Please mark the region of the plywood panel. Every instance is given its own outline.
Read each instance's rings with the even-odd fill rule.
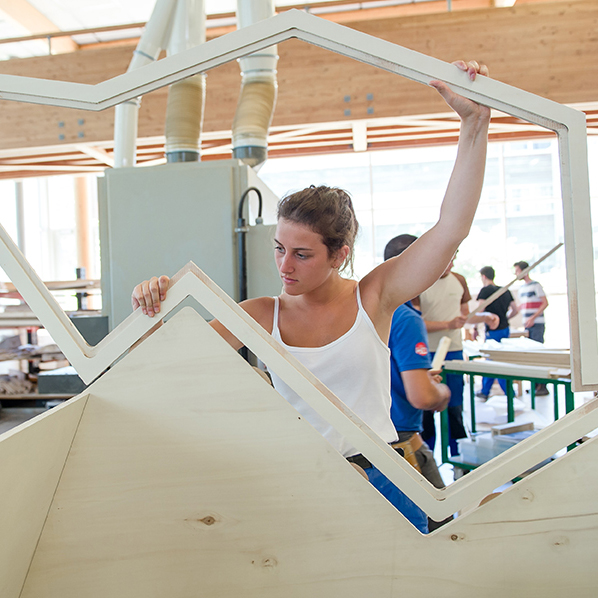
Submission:
[[[91,396],[25,586],[22,598],[80,598],[83,587],[86,598],[168,596],[281,596],[320,596],[324,588],[346,596],[387,595],[392,569],[392,547],[399,524],[406,539],[420,535],[402,517],[191,309],[181,312],[88,389]],[[368,537],[380,543],[365,554],[359,548]],[[360,561],[370,573],[354,576],[350,570]],[[359,521],[363,508],[381,523]]]
[[[349,23],[358,30],[446,61],[475,57],[489,64],[494,78],[561,103],[598,102],[598,40],[595,35],[598,18],[598,3],[581,0],[576,1],[517,6],[506,9],[487,9]],[[273,125],[282,125],[446,112],[444,103],[432,90],[385,72],[299,41],[288,41],[279,45],[279,95]],[[0,128],[3,132],[0,149],[52,145],[82,141],[105,141],[113,138],[113,109],[96,114],[0,101]],[[0,72],[90,83],[104,80],[124,72],[130,60],[132,47],[117,47],[50,57],[8,61],[0,64]],[[207,90],[204,131],[230,130],[238,96],[240,77],[237,63],[230,63],[209,72]],[[166,89],[147,94],[142,103],[139,132],[140,137],[163,135],[166,97]],[[345,116],[345,109],[351,110],[351,116]],[[374,99],[367,101],[367,94],[372,94]]]
[[[55,491],[87,400],[86,395],[74,399],[0,436],[0,595],[4,598],[18,598]]]
[[[306,422],[190,309],[176,316],[91,386],[88,403],[23,591],[22,598],[112,598],[209,596],[350,598],[437,595],[449,598],[564,596],[593,597],[598,577],[594,563],[598,555],[596,493],[598,489],[598,442],[594,439],[429,536],[420,535],[357,473]]]

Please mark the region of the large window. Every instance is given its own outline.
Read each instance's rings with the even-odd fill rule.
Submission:
[[[432,226],[437,219],[444,192],[450,176],[456,154],[456,146],[444,146],[370,152],[269,159],[258,174],[279,197],[315,183],[342,187],[351,193],[360,224],[355,256],[355,277],[361,277],[382,261],[383,251],[388,240],[401,233],[420,235]],[[455,268],[466,276],[474,297],[480,286],[478,271],[482,266],[492,265],[497,273],[496,284],[504,284],[513,278],[512,264],[520,259],[532,263],[564,238],[560,192],[558,147],[555,139],[490,144],[482,199],[470,234],[461,246]],[[0,222],[16,242],[20,235],[26,257],[44,280],[72,280],[79,263],[81,237],[78,216],[81,205],[76,195],[74,177],[54,177],[23,180],[18,194],[16,182],[0,181]],[[547,341],[556,346],[569,346],[564,249],[560,250],[533,271],[533,277],[542,283],[549,296],[550,305],[547,312]],[[89,176],[86,181],[88,242],[92,247],[88,278],[100,278],[96,185],[96,176]],[[598,170],[590,167],[590,183],[594,229],[598,226]],[[598,138],[588,138],[590,166],[598,161]],[[22,199],[20,220],[17,195]],[[0,280],[8,279],[0,270]],[[71,299],[65,307],[73,309]],[[598,262],[595,249],[595,266]]]
[[[437,218],[456,155],[455,145],[433,148],[413,148],[365,153],[278,159],[270,159],[260,171],[260,176],[279,196],[312,184],[324,184],[342,187],[349,191],[353,198],[361,229],[356,248],[355,274],[359,278],[382,261],[384,247],[391,238],[402,233],[420,235],[433,225]],[[560,190],[558,146],[556,139],[490,143],[482,199],[470,234],[461,246],[455,269],[465,275],[474,297],[481,286],[478,270],[485,265],[492,265],[497,273],[496,284],[505,284],[514,278],[512,263],[522,260],[532,263],[564,239]],[[542,283],[549,297],[550,305],[547,312],[547,341],[558,346],[569,346],[564,249],[560,249],[534,270],[533,277]],[[595,224],[598,217],[598,174],[590,168],[592,203]],[[598,160],[598,140],[590,138],[589,143],[590,165]]]
[[[38,275],[45,281],[68,281],[76,279],[76,269],[81,267],[82,244],[89,244],[86,278],[100,278],[99,235],[96,188],[96,176],[89,176],[83,182],[83,192],[79,186],[80,196],[77,197],[75,178],[71,176],[56,176],[44,178],[32,178],[21,181],[0,181],[0,223],[19,246]],[[76,300],[73,292],[65,291],[56,295],[65,309],[76,309]],[[9,281],[7,274],[0,270],[0,281]]]

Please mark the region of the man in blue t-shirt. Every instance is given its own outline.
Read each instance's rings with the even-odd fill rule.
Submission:
[[[391,416],[401,442],[409,442],[414,452],[421,473],[437,488],[443,488],[444,484],[431,450],[421,437],[423,410],[442,411],[447,407],[451,395],[448,387],[440,382],[438,373],[430,373],[431,361],[427,341],[427,334],[425,324],[420,312],[407,302],[394,311],[389,339],[389,347],[391,351]],[[390,240],[386,247],[384,255],[385,261],[401,253],[417,238],[411,235],[400,235]],[[429,530],[432,531],[444,522],[439,523],[429,520]]]

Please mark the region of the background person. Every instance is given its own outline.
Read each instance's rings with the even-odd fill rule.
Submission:
[[[469,303],[471,297],[465,278],[452,270],[454,263],[455,255],[453,255],[448,265],[438,280],[414,301],[421,310],[428,334],[429,344],[433,357],[442,337],[447,335],[451,340],[447,360],[463,360],[462,329],[469,314]],[[446,373],[445,378],[451,393],[451,398],[447,410],[449,429],[449,445],[451,456],[458,455],[458,439],[468,437],[463,422],[463,402],[464,380],[463,375]],[[429,411],[423,413],[423,437],[433,451],[435,445],[436,431],[434,413]],[[498,319],[494,314],[472,316],[470,322],[475,323],[485,322],[490,327],[498,325]]]
[[[389,339],[389,347],[391,351],[391,417],[399,438],[399,442],[407,445],[414,455],[419,470],[436,488],[445,487],[432,451],[422,438],[421,433],[423,429],[422,418],[425,411],[442,411],[447,407],[450,397],[450,390],[446,385],[441,383],[441,377],[430,369],[432,362],[429,351],[425,324],[420,312],[408,301],[396,309],[393,315]],[[391,239],[385,247],[384,259],[387,260],[400,254],[418,238],[412,235],[404,234]],[[451,517],[440,523],[428,518],[429,531],[433,531],[453,518]]]
[[[531,279],[528,272],[523,278],[524,283],[518,290],[519,310],[522,316],[524,328],[528,331],[529,338],[540,343],[544,343],[545,325],[545,319],[544,312],[548,305],[548,301],[542,286],[540,283]],[[526,261],[519,261],[514,264],[514,270],[517,277],[530,266]],[[535,393],[539,396],[547,396],[549,392],[545,383],[537,383],[535,387]]]
[[[532,280],[527,273],[523,278],[524,284],[518,288],[519,310],[521,313],[524,327],[528,332],[529,338],[537,342],[544,343],[545,325],[545,319],[544,312],[548,305],[548,301],[542,286],[539,282]],[[523,271],[529,267],[528,263],[524,261],[514,263],[514,271],[518,277]]]
[[[515,316],[518,312],[518,308],[510,291],[508,290],[486,307],[486,311],[495,314],[499,317],[499,324],[495,329],[491,329],[486,324],[486,338],[492,339],[500,342],[504,338],[508,338],[510,334],[509,319]],[[483,287],[478,294],[477,299],[482,300],[489,298],[495,292],[501,288],[494,283],[495,271],[491,266],[486,266],[480,269],[480,273]],[[481,391],[475,394],[477,397],[487,401],[491,389],[495,379],[484,377]],[[499,384],[506,395],[506,381],[503,379],[499,379]]]

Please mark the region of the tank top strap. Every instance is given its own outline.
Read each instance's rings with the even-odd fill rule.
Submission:
[[[357,297],[358,308],[360,311],[364,310],[363,306],[362,305],[360,291],[359,283],[357,283],[356,290],[356,299]]]
[[[273,317],[272,336],[278,339],[280,338],[280,335],[278,327],[279,311],[279,297],[275,295],[274,300],[274,312]]]

